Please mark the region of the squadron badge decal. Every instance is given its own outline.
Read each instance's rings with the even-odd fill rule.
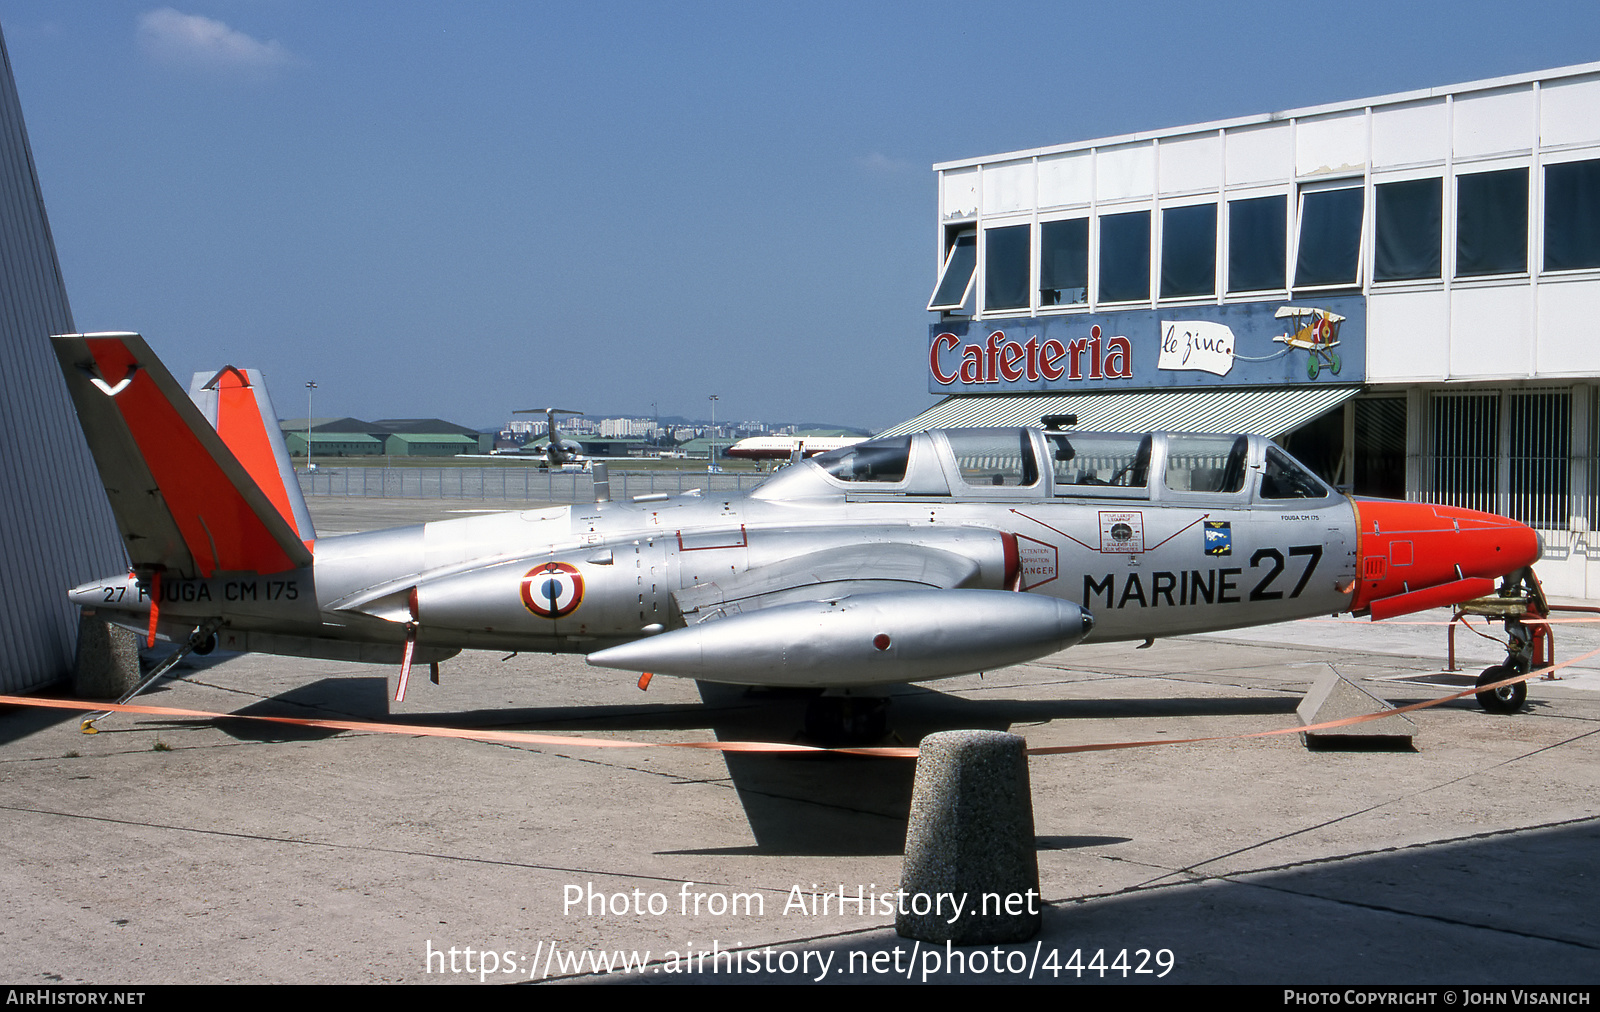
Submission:
[[[1204,551],[1207,556],[1231,556],[1231,526],[1229,521],[1204,521]]]

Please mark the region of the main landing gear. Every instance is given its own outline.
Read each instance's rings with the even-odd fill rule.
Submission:
[[[830,744],[864,744],[876,741],[886,734],[889,698],[882,696],[841,695],[824,694],[811,699],[807,705],[804,727],[807,737]]]

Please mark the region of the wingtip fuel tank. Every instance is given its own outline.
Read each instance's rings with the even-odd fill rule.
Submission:
[[[742,684],[793,686],[861,686],[905,682],[987,670],[1035,659],[1076,644],[1093,628],[1093,617],[1078,605],[1055,598],[1006,591],[958,590],[880,593],[785,605],[710,621],[588,654],[590,665]]]

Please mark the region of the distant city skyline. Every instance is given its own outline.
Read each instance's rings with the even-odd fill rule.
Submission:
[[[820,421],[795,422],[786,420],[739,419],[718,421],[715,426],[721,431],[732,432],[742,431],[765,432],[854,429],[866,434],[864,427]],[[626,421],[653,423],[658,421],[647,415],[623,413],[586,413],[581,416],[564,416],[561,423],[563,431],[597,432],[605,422]],[[516,418],[487,425],[476,425],[446,416],[437,416],[441,420],[484,432],[497,431],[527,431],[542,434],[547,424],[543,418]],[[709,428],[712,424],[710,419],[664,414],[659,420],[660,427],[667,431],[680,427]],[[419,418],[436,416],[400,416],[391,414],[366,420],[354,415],[317,415],[310,420],[315,427],[346,418],[354,418],[371,423],[402,417]],[[304,429],[307,419],[303,416],[280,416],[279,423],[281,427]]]
[[[939,263],[932,163],[1594,61],[1600,4],[1359,1],[1323,8],[1275,3],[815,3],[796,6],[621,2],[598,5],[179,2],[0,0],[0,17],[78,329],[141,331],[178,376],[228,363],[261,369],[284,411],[315,381],[317,409],[362,418],[404,410],[488,427],[530,403],[657,405],[662,415],[696,416],[716,393],[719,416],[823,419],[878,430],[927,408],[927,302]]]

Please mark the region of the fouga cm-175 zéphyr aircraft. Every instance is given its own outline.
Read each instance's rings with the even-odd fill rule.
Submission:
[[[659,495],[477,516],[339,537],[316,538],[258,373],[227,367],[185,393],[137,334],[89,334],[54,338],[64,373],[129,553],[130,571],[72,589],[72,600],[110,620],[181,642],[173,658],[212,647],[401,665],[400,697],[414,663],[436,664],[463,649],[578,652],[596,666],[741,685],[821,688],[806,721],[814,733],[861,737],[882,733],[886,712],[873,687],[987,671],[1047,655],[1086,640],[1138,640],[1353,611],[1379,619],[1492,594],[1496,579],[1529,580],[1542,545],[1529,527],[1495,515],[1428,504],[1350,499],[1337,493],[1263,437],[1165,432],[1122,434],[1026,427],[949,429],[867,441],[788,466],[748,494]],[[1520,707],[1522,683],[1479,696],[1491,710]]]

